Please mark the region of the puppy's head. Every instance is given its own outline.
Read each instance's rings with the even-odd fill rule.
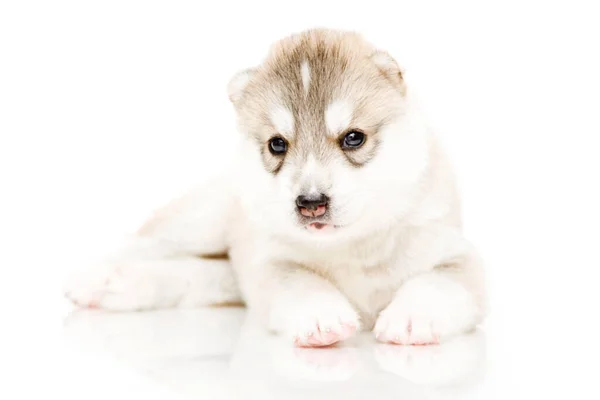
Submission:
[[[421,138],[415,133],[407,116],[406,91],[402,73],[396,62],[387,53],[377,50],[355,33],[324,30],[310,30],[284,39],[274,44],[265,61],[258,67],[240,72],[231,81],[228,88],[230,98],[236,109],[240,129],[244,131],[253,165],[247,167],[250,173],[243,183],[250,185],[254,214],[272,226],[320,237],[341,235],[389,224],[405,207],[403,203],[422,168],[424,148]]]

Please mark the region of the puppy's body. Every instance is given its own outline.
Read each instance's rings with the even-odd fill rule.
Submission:
[[[262,66],[238,74],[229,84],[229,94],[237,112],[243,137],[239,160],[225,176],[164,208],[140,230],[138,237],[93,277],[77,281],[68,294],[78,303],[114,309],[145,309],[169,306],[196,306],[244,301],[271,329],[291,335],[297,345],[321,346],[345,339],[358,328],[374,330],[381,341],[411,344],[432,342],[473,328],[484,315],[482,264],[461,233],[459,202],[450,165],[414,102],[395,60],[351,33],[313,30],[286,38],[275,45]]]

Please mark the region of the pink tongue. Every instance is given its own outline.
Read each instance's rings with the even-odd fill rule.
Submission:
[[[315,222],[316,223],[309,224],[313,227],[320,230],[321,229],[326,226],[326,224]]]

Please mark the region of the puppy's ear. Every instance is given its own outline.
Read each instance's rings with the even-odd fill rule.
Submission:
[[[227,87],[228,96],[231,102],[236,105],[241,98],[254,72],[254,69],[247,69],[239,72],[234,75],[230,80]]]
[[[404,71],[400,67],[396,61],[390,54],[386,52],[381,50],[377,50],[371,55],[371,59],[384,75],[393,82],[397,83],[404,94],[406,89],[405,86],[404,75]]]

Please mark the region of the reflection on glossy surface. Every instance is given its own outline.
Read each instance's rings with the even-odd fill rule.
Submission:
[[[108,313],[100,311],[76,311],[65,322],[65,333],[68,339],[82,345],[83,350],[113,354],[121,361],[168,385],[178,393],[201,398],[220,398],[329,399],[334,398],[357,399],[375,398],[432,399],[466,398],[481,380],[485,362],[485,339],[482,331],[462,336],[438,346],[396,346],[376,343],[371,334],[364,333],[337,347],[318,349],[295,348],[285,339],[265,333],[247,315],[244,309],[232,308],[189,310],[167,310],[139,313]]]

